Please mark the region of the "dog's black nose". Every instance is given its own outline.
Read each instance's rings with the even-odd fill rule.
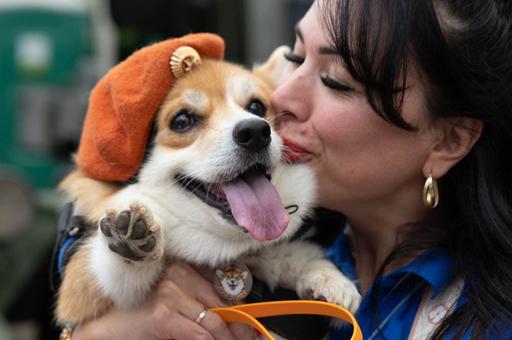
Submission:
[[[271,130],[269,125],[266,121],[259,119],[247,119],[238,123],[235,127],[233,133],[233,138],[236,144],[250,151],[254,151],[255,152],[260,151],[268,146],[271,140]]]

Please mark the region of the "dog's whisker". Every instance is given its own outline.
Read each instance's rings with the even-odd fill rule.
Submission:
[[[293,163],[289,157],[285,154],[282,155],[282,160],[288,164],[291,164],[289,165],[293,164]]]
[[[278,112],[274,113],[271,117],[280,117],[286,115],[286,113],[284,112]]]
[[[199,178],[194,176],[188,176],[186,177],[187,181],[184,183],[183,182],[183,186],[187,188],[196,181],[200,179]],[[197,190],[198,186],[197,188],[194,188],[194,190]]]
[[[267,118],[267,120],[271,123],[273,123],[282,117],[286,115],[286,113],[276,113],[272,115]]]
[[[207,201],[210,193],[210,189],[209,186],[206,186],[206,199]]]
[[[280,135],[287,131],[287,127],[283,127],[285,128],[280,128],[277,132],[279,133],[277,134],[281,134]]]
[[[194,181],[194,179],[193,178],[189,178],[187,182],[186,182],[184,186],[187,187],[193,183]]]
[[[283,144],[281,147],[281,151],[285,152],[289,152],[293,150],[288,146]]]

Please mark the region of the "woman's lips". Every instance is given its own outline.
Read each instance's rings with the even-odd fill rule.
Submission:
[[[282,136],[284,149],[283,150],[283,159],[288,162],[293,164],[294,163],[299,163],[306,162],[312,159],[312,153],[305,149],[288,139]]]

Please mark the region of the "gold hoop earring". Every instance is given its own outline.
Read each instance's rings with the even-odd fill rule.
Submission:
[[[425,206],[432,209],[436,207],[438,205],[439,199],[439,194],[437,182],[432,176],[432,174],[430,174],[426,180],[424,185],[423,192],[423,201]]]

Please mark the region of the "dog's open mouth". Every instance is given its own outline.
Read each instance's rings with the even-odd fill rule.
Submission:
[[[289,215],[284,207],[277,191],[272,184],[265,168],[260,165],[255,165],[231,180],[218,183],[206,183],[182,174],[176,176],[177,182],[208,205],[219,210],[224,218],[237,224],[250,234],[253,238],[259,241],[266,241],[278,238],[285,230],[289,220]]]

